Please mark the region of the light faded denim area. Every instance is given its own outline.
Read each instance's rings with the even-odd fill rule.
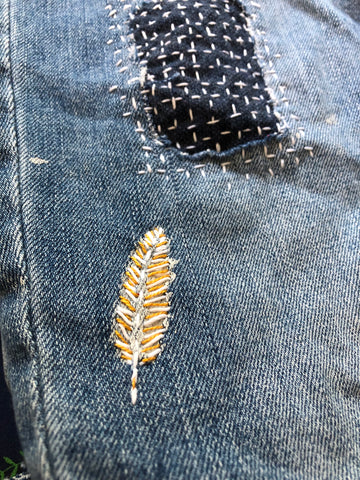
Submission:
[[[130,39],[127,22],[136,2],[88,0],[4,0],[0,6],[0,163],[1,232],[0,243],[1,333],[7,378],[11,390],[26,463],[33,480],[156,479],[279,479],[298,480],[360,478],[360,357],[359,264],[360,208],[359,4],[342,0],[260,0],[243,2],[249,16],[256,54],[277,112],[284,126],[283,137],[223,152],[202,152],[188,157],[156,137],[137,82],[128,82],[142,72]],[[171,256],[178,260],[165,347],[155,362],[141,368],[136,406],[129,399],[129,366],[122,363],[111,341],[113,314],[130,252],[143,234],[157,226],[163,228],[171,242]]]

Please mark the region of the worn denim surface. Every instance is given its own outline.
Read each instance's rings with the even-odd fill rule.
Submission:
[[[133,119],[123,115],[140,87],[128,82],[140,69],[125,47],[128,10],[117,0],[107,9],[103,0],[4,0],[1,4],[1,178],[1,330],[4,358],[26,462],[33,479],[301,479],[356,478],[360,477],[359,256],[359,54],[360,44],[359,3],[339,0],[265,0],[243,2],[249,14],[265,79],[278,101],[276,109],[288,123],[288,134],[279,148],[277,141],[245,151],[238,150],[187,157],[154,141],[146,114],[138,110],[145,132],[136,132]],[[109,340],[121,276],[135,243],[144,233],[159,224],[171,239],[172,258],[178,259],[166,347],[155,363],[142,368],[137,405],[130,404],[128,371]],[[128,69],[120,74],[116,55],[121,55]]]

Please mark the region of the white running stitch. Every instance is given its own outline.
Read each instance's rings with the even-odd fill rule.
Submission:
[[[183,39],[190,37],[191,48],[185,51],[191,54],[192,68],[195,69],[201,67],[197,62],[197,56],[201,54],[211,53],[216,50],[216,46],[212,44],[212,50],[198,50],[194,40],[199,37],[203,38],[203,35],[194,35],[190,20],[186,15],[189,0],[183,0],[182,3],[176,0],[152,0],[153,5],[152,10],[157,10],[164,11],[171,2],[175,4],[173,8],[180,10],[184,18],[184,23],[176,26],[173,24],[169,25],[169,33],[165,34],[170,38],[167,42],[161,41],[158,46],[150,47],[152,41],[156,41],[158,35],[154,29],[151,39],[143,29],[140,32],[148,49],[155,50],[161,47],[160,55],[157,56],[157,60],[161,61],[163,69],[163,75],[165,79],[169,76],[166,74],[174,68],[168,67],[167,62],[171,56],[178,56],[181,61],[185,53],[175,49],[170,56],[163,54],[165,46],[169,46],[176,38],[179,45]],[[182,97],[175,97],[172,92],[173,87],[172,82],[168,82],[168,86],[165,85],[159,88],[168,89],[168,97],[160,102],[165,103],[171,102],[175,112],[177,103],[183,101]],[[212,8],[216,11],[217,15],[221,16],[220,10],[228,11],[230,4],[228,0],[210,0],[214,3],[206,4],[207,8]],[[206,142],[213,140],[211,136],[204,138],[199,138],[197,132],[193,130],[192,134],[193,140],[193,144],[187,145],[185,148],[190,151],[194,149],[199,141]],[[142,51],[142,45],[137,45],[138,57],[145,57],[142,61],[146,63],[146,59],[149,55],[148,51]],[[216,23],[211,21],[205,28],[208,38],[217,37],[211,31],[211,27]],[[187,82],[175,83],[175,87],[184,87],[184,98],[189,94]],[[261,73],[253,70],[253,66],[248,62],[247,67],[252,76],[255,78]],[[223,51],[220,53],[229,55],[230,58],[242,58],[233,52],[229,46],[230,51]],[[257,132],[260,138],[264,131],[271,130],[270,127],[263,127],[257,126]],[[208,93],[207,89],[202,88],[202,95],[219,98],[221,95]],[[231,16],[231,21],[235,23],[232,26],[238,29],[245,29],[243,25],[237,24],[235,18]],[[209,82],[202,82],[197,70],[195,75],[199,83],[203,86],[209,86]],[[171,11],[166,11],[163,13],[158,12],[159,19],[170,16]],[[144,94],[149,95],[151,89],[151,97],[154,96],[155,83],[152,88],[144,90]],[[169,131],[176,130],[178,123],[176,118],[174,124],[166,129]],[[230,116],[231,119],[241,115],[233,105],[234,112]],[[222,65],[224,69],[234,69],[239,72],[238,66]],[[197,12],[201,22],[195,22],[195,25],[201,25],[204,18],[201,12]],[[222,151],[221,142],[216,142],[215,151],[220,152]],[[238,130],[238,139],[241,140],[241,133],[252,131],[250,129]],[[253,95],[250,100],[255,101],[265,100],[256,95]],[[213,117],[213,121],[207,122],[208,125],[213,125],[221,121]],[[185,76],[185,66],[179,66],[179,73]],[[227,78],[224,74],[222,82],[216,82],[220,85],[226,85]],[[240,96],[234,93],[232,95],[229,88],[226,88],[227,94],[237,98]],[[137,14],[140,17],[148,16],[149,10]],[[220,135],[228,135],[234,132],[225,129]],[[221,22],[225,31],[231,25],[225,22]],[[235,83],[240,89],[247,85],[242,82]],[[260,87],[257,82],[252,87],[255,93]],[[195,123],[187,127],[187,129],[196,129],[198,125]],[[149,107],[149,111],[153,111],[154,115],[158,115],[156,108]],[[189,112],[189,119],[193,122],[193,115],[190,107]],[[204,7],[205,4],[197,2],[195,8]],[[201,95],[191,95],[191,99],[200,99]],[[247,21],[246,15],[242,12],[238,15]],[[252,113],[255,120],[258,113],[255,109]],[[245,48],[243,51],[243,57],[247,57],[248,53]],[[218,67],[222,66],[218,57],[216,63]],[[251,104],[247,96],[245,98],[246,105]],[[169,37],[176,29],[178,32],[175,36]],[[209,99],[209,106],[213,107],[213,101]],[[155,22],[150,19],[147,25],[151,25]],[[135,19],[136,15],[130,14],[131,20]],[[267,113],[271,113],[269,105],[267,105]],[[280,133],[282,131],[280,125],[277,126]],[[160,134],[161,132],[161,126],[157,125]],[[215,68],[214,65],[209,65],[209,68]],[[240,36],[238,40],[244,42]],[[201,123],[201,118],[196,120]],[[179,148],[178,141],[175,145]],[[239,69],[246,72],[246,69]],[[163,96],[167,93],[163,91]]]
[[[300,162],[299,155],[302,149],[307,152],[313,158],[313,147],[309,145],[298,145],[300,140],[304,139],[304,128],[300,126],[291,129],[294,133],[291,134],[290,139],[291,146],[284,149],[282,147],[282,142],[287,143],[287,139],[280,140],[277,148],[274,153],[268,151],[268,145],[263,146],[265,158],[270,159],[279,158],[280,169],[284,169],[286,165],[292,162],[298,166]],[[256,54],[264,75],[276,78],[278,78],[274,65],[273,59],[279,59],[282,55],[276,53],[271,56],[265,35],[267,34],[262,30],[253,30],[251,23],[255,23],[257,15],[254,10],[248,9],[249,16],[247,19],[249,34],[257,39],[256,46],[259,49],[258,43],[262,43],[261,47],[264,51],[264,55]],[[140,76],[129,80],[129,84],[138,80],[140,87],[143,87],[147,75],[146,68],[146,60],[140,62],[141,67]],[[266,87],[276,107],[281,102],[288,106],[289,100],[284,96],[280,97],[274,94],[273,88]],[[164,174],[167,170],[152,168],[148,163],[146,170],[139,170],[137,174],[152,173],[157,173]],[[284,116],[278,112],[274,111],[278,118],[281,125],[279,129],[280,133],[289,127]],[[150,137],[156,138],[156,143],[161,146],[162,144],[157,135],[149,116]],[[117,12],[109,3],[105,8],[110,11],[109,16],[116,20]],[[133,9],[133,5],[125,2],[128,0],[119,0],[123,5],[124,11]],[[252,158],[245,158],[244,149],[242,150],[241,156],[245,164],[252,162]],[[253,8],[259,10],[262,8],[260,3],[251,1],[250,4]],[[136,132],[144,132],[144,129],[138,119]],[[110,94],[116,92],[118,88],[117,84],[109,87]],[[152,148],[144,144],[145,156],[149,156],[148,152],[152,151]],[[280,93],[284,93],[287,87],[278,84],[277,87]],[[299,117],[291,113],[288,117],[292,120],[299,121]],[[108,30],[120,29],[120,25],[111,25]],[[130,111],[123,114],[124,117],[130,117],[134,112]],[[147,113],[153,108],[143,106],[143,110]],[[141,95],[149,94],[149,91],[142,88]],[[119,70],[121,74],[126,71],[129,67],[123,67]],[[275,176],[273,170],[270,166],[268,170],[271,176]],[[177,98],[172,99],[176,109],[176,102],[182,100]],[[165,156],[161,153],[161,162],[165,163]],[[109,45],[113,44],[114,40],[110,39],[106,42]],[[219,154],[221,151],[220,145],[217,145],[216,149]],[[142,51],[138,52],[138,57],[144,56]],[[190,173],[186,169],[186,177],[190,178]],[[114,54],[118,54],[123,50],[117,49]],[[133,35],[131,34],[126,37],[133,40]],[[120,66],[122,62],[121,58],[116,65]],[[135,45],[135,49],[141,50],[141,47]],[[124,95],[120,98],[124,100],[128,97]],[[142,138],[145,143],[146,138],[143,134]],[[176,169],[179,174],[180,170],[185,171],[185,169]],[[121,36],[124,42],[125,36]],[[179,43],[181,43],[181,37],[179,37]],[[252,97],[255,101],[258,97]],[[234,115],[239,114],[235,110]],[[176,128],[176,124],[170,128]],[[246,172],[246,178],[250,177]],[[190,117],[193,113],[189,111]],[[205,176],[203,170],[201,175]],[[179,3],[177,0],[170,0]],[[227,171],[222,167],[223,172]],[[201,7],[201,3],[196,3]],[[210,28],[208,34],[211,35]],[[211,49],[215,49],[214,44]],[[293,155],[292,160],[289,156]],[[134,46],[128,49],[132,50]],[[182,152],[181,155],[187,155]],[[186,85],[180,85],[185,87],[186,90]],[[236,162],[231,162],[232,165]],[[259,41],[263,38],[262,42]]]
[[[105,6],[105,10],[109,12],[108,15],[112,23],[109,28],[111,36],[106,42],[109,46],[114,45],[114,36],[120,35],[122,45],[114,51],[115,64],[119,73],[127,76],[127,85],[135,85],[132,89],[133,95],[120,95],[119,97],[124,106],[122,115],[125,119],[132,117],[136,134],[141,133],[141,138],[144,144],[142,147],[145,153],[145,157],[149,158],[153,148],[147,143],[152,142],[156,145],[163,146],[154,128],[149,115],[149,109],[143,103],[143,97],[142,92],[146,76],[146,67],[141,66],[139,75],[133,74],[133,70],[136,70],[138,66],[134,61],[137,57],[136,46],[133,39],[133,35],[126,29],[128,21],[123,24],[118,23],[118,10],[110,3]],[[111,94],[119,93],[120,89],[119,85],[111,85],[108,90]],[[132,6],[124,0],[120,0],[124,11],[131,10]],[[145,114],[146,122],[142,121]],[[126,57],[123,52],[128,52]],[[123,59],[118,57],[124,55]]]

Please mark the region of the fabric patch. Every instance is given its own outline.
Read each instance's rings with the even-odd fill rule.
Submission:
[[[144,2],[131,16],[130,27],[134,36],[143,77],[143,90],[159,135],[165,134],[174,146],[188,154],[209,150],[221,151],[265,138],[278,133],[280,129],[255,52],[253,39],[250,34],[245,11],[242,5],[236,1],[228,0],[193,1],[185,0],[153,0]]]
[[[115,347],[119,348],[121,359],[132,367],[132,375],[131,400],[134,405],[137,399],[137,386],[138,366],[153,362],[161,352],[163,347],[160,343],[168,327],[168,319],[170,307],[169,301],[171,295],[168,291],[168,287],[175,277],[171,270],[176,261],[169,258],[170,244],[162,228],[158,227],[147,233],[138,244],[136,249],[130,256],[131,260],[125,272],[120,298],[115,310],[115,317],[116,323],[114,333]]]

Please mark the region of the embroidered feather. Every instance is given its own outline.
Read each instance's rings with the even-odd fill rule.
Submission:
[[[163,347],[160,343],[168,327],[168,319],[170,307],[169,301],[171,294],[168,290],[168,286],[175,276],[171,269],[176,262],[169,258],[170,244],[162,228],[158,227],[146,233],[143,239],[139,241],[136,249],[131,255],[131,260],[126,270],[118,304],[115,310],[116,317],[115,338],[115,345],[120,351],[121,359],[132,367],[131,390],[131,400],[134,405],[137,399],[137,388],[138,366],[154,361],[161,352]]]

